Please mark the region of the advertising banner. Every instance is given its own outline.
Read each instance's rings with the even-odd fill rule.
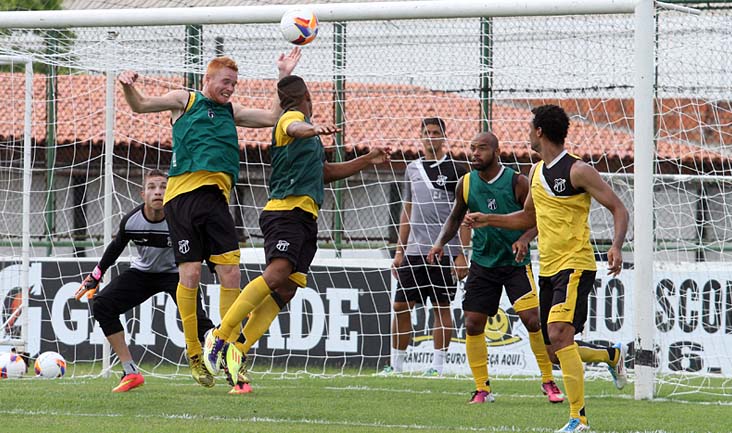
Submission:
[[[388,270],[364,268],[350,269],[312,266],[307,288],[299,289],[296,296],[273,323],[269,331],[255,347],[256,354],[299,364],[320,359],[327,364],[360,366],[366,364],[375,365],[389,354],[390,275]],[[63,261],[59,262],[31,262],[30,283],[28,349],[32,356],[47,350],[58,351],[69,360],[78,361],[100,359],[104,337],[92,315],[88,301],[75,301],[73,294],[83,279],[93,268],[96,262]],[[140,362],[156,362],[162,359],[181,361],[185,343],[176,305],[167,294],[161,293],[152,297],[122,318],[131,352]],[[4,324],[0,336],[0,341],[20,336],[20,320],[6,320],[18,312],[19,298],[20,264],[0,263],[0,297],[3,301],[2,317]],[[219,288],[208,271],[202,272],[202,289],[205,307],[214,323],[219,323]],[[261,274],[261,264],[243,265],[244,282]],[[128,265],[122,264],[107,273],[112,278]]]
[[[628,367],[632,367],[634,349],[633,314],[633,295],[636,290],[654,290],[656,304],[647,310],[655,316],[656,332],[655,337],[656,361],[660,370],[666,373],[691,372],[718,374],[727,377],[732,376],[732,273],[716,264],[697,264],[655,270],[653,288],[634,288],[634,270],[625,270],[617,277],[608,276],[603,263],[598,263],[595,291],[589,298],[588,317],[584,332],[576,339],[603,344],[621,342],[629,346]],[[488,349],[489,371],[493,374],[540,374],[528,341],[528,333],[504,295],[497,315],[488,319],[485,330]],[[432,311],[429,307],[413,311],[412,321],[416,334],[410,347],[404,367],[406,371],[420,372],[429,369],[434,351],[431,330],[424,324],[432,322]],[[463,291],[459,289],[456,298],[452,304],[455,332],[445,363],[445,373],[470,374],[465,352],[465,330],[461,307]]]
[[[396,284],[389,270],[374,262],[374,267],[312,266],[307,288],[301,289],[255,347],[257,356],[283,363],[379,368],[388,362],[391,349],[391,301]],[[655,270],[654,287],[655,305],[648,309],[655,318],[656,361],[661,371],[701,373],[732,377],[732,291],[732,274],[717,264],[696,264]],[[95,261],[31,261],[29,278],[30,282],[28,348],[32,356],[46,350],[55,350],[74,361],[101,359],[103,336],[92,316],[88,303],[74,300],[73,295],[85,275],[93,269]],[[640,289],[633,285],[633,270],[626,269],[618,278],[610,277],[599,267],[584,332],[578,338],[588,342],[611,343],[619,341],[629,345],[629,368],[632,364],[633,346],[633,293]],[[158,294],[124,317],[127,339],[134,357],[144,362],[157,362],[161,359],[182,361],[184,340],[176,306],[167,294]],[[491,374],[539,374],[530,346],[526,330],[504,296],[498,314],[488,320],[485,328]],[[0,341],[20,337],[20,263],[0,262]],[[433,354],[431,305],[411,312],[414,334],[405,365],[407,371],[421,372],[429,368]],[[455,331],[445,364],[445,373],[470,374],[464,349],[465,331],[461,305],[463,292],[459,289],[452,306]],[[219,323],[218,303],[219,289],[210,273],[205,269],[202,275],[204,302],[213,322]],[[261,275],[261,264],[245,264],[242,281]],[[114,277],[126,264],[109,271],[109,277]]]

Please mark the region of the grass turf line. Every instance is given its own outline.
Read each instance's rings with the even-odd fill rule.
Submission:
[[[498,432],[550,432],[562,426],[568,418],[568,404],[551,405],[540,392],[538,380],[492,380],[498,400],[494,404],[466,405],[473,384],[469,379],[425,379],[417,377],[304,377],[283,379],[274,375],[254,374],[254,394],[234,396],[226,394],[229,388],[221,378],[213,389],[202,388],[187,377],[163,378],[148,376],[144,386],[129,393],[115,394],[109,392],[117,383],[119,377],[51,380],[29,379],[0,381],[0,417],[3,425],[18,431],[77,433],[84,431],[167,433],[180,433],[184,431],[217,432],[245,431],[278,432]],[[726,432],[732,423],[730,408],[723,405],[702,405],[671,401],[636,401],[632,399],[632,385],[619,392],[608,381],[596,380],[587,382],[587,407],[590,424],[595,432]]]

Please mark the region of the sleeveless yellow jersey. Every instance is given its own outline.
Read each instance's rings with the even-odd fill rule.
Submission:
[[[570,172],[572,165],[580,159],[565,151],[548,165],[541,161],[536,165],[531,182],[531,191],[536,213],[540,271],[539,276],[551,276],[564,269],[587,270],[597,270],[593,249],[590,243],[590,231],[588,221],[591,199],[590,194],[583,190],[573,187],[570,180]]]

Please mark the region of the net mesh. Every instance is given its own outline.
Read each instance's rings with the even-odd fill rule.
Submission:
[[[321,23],[318,39],[307,47],[296,73],[306,78],[314,96],[314,121],[334,121],[336,106],[344,109],[342,148],[324,138],[328,158],[353,158],[378,145],[393,149],[392,162],[328,186],[319,225],[320,251],[311,270],[310,282],[254,349],[254,369],[285,365],[286,371],[374,373],[389,359],[392,280],[389,272],[404,188],[404,167],[421,153],[419,124],[422,117],[439,116],[446,120],[449,152],[467,164],[469,139],[487,125],[500,137],[502,162],[525,173],[538,159],[527,146],[530,107],[545,103],[561,104],[572,118],[567,148],[597,168],[633,214],[633,16],[605,16],[346,22],[343,39],[333,23]],[[143,76],[139,87],[149,95],[199,85],[207,60],[221,54],[232,56],[240,65],[240,81],[234,101],[248,107],[269,108],[274,91],[275,56],[290,49],[275,24],[194,26],[81,28],[59,31],[10,29],[0,35],[0,55],[30,55],[34,58],[33,133],[33,179],[31,189],[31,315],[42,324],[28,336],[30,351],[58,350],[74,363],[72,374],[80,375],[100,362],[102,334],[93,330],[87,307],[68,298],[104,250],[104,223],[117,227],[122,216],[138,203],[142,172],[149,168],[167,169],[170,162],[171,128],[167,114],[133,114],[125,103],[120,86],[115,84],[114,167],[112,214],[104,215],[103,158],[106,75],[133,68]],[[660,394],[729,396],[732,367],[725,343],[732,333],[732,284],[724,270],[729,259],[729,153],[731,114],[728,75],[730,35],[728,9],[705,9],[700,16],[659,11],[657,39],[655,224],[657,381]],[[9,323],[18,290],[22,185],[23,75],[19,65],[5,65],[0,77],[4,103],[0,108],[0,165],[2,281],[4,337],[19,335],[17,322]],[[258,215],[267,199],[270,130],[240,129],[241,173],[231,204],[244,254],[244,282],[259,274],[263,260]],[[134,355],[154,371],[165,361],[184,367],[183,340],[172,301],[160,295],[127,316],[127,332]],[[632,295],[634,288],[632,267],[615,279],[599,270],[584,340],[631,343],[628,366],[633,367]],[[491,322],[491,372],[504,376],[538,374],[525,331],[505,299],[499,317]],[[427,366],[431,351],[431,308],[418,308],[411,314],[415,332],[408,363],[415,372]],[[600,269],[614,232],[611,214],[593,202],[590,223]],[[469,375],[464,356],[464,327],[459,294],[453,305],[455,329],[447,371]],[[202,287],[212,320],[218,324],[218,289],[207,274]],[[632,218],[624,258],[632,263]],[[345,64],[336,64],[337,52],[345,52]],[[336,86],[338,76],[346,80],[342,93]],[[608,376],[599,369],[590,369],[596,377]],[[515,336],[514,344],[498,344]]]

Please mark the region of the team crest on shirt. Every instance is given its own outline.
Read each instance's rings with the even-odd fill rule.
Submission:
[[[487,203],[488,209],[496,211],[495,210],[497,209],[497,205],[496,200],[495,198],[490,198]]]
[[[215,115],[214,111],[210,108],[209,107],[207,114],[208,112],[208,117],[212,119],[216,116]]]
[[[172,242],[170,236],[167,236],[167,247],[172,247]]]
[[[554,184],[553,188],[555,192],[560,193],[565,191],[566,187],[566,179],[560,178],[558,178],[554,180]]]
[[[444,175],[438,175],[438,176],[435,182],[438,186],[443,187],[447,184],[448,177]]]
[[[181,254],[185,254],[189,252],[190,251],[189,240],[182,240],[178,241],[178,249]]]
[[[290,243],[285,240],[278,240],[278,242],[276,245],[276,249],[277,249],[282,252],[286,252],[290,244]]]

